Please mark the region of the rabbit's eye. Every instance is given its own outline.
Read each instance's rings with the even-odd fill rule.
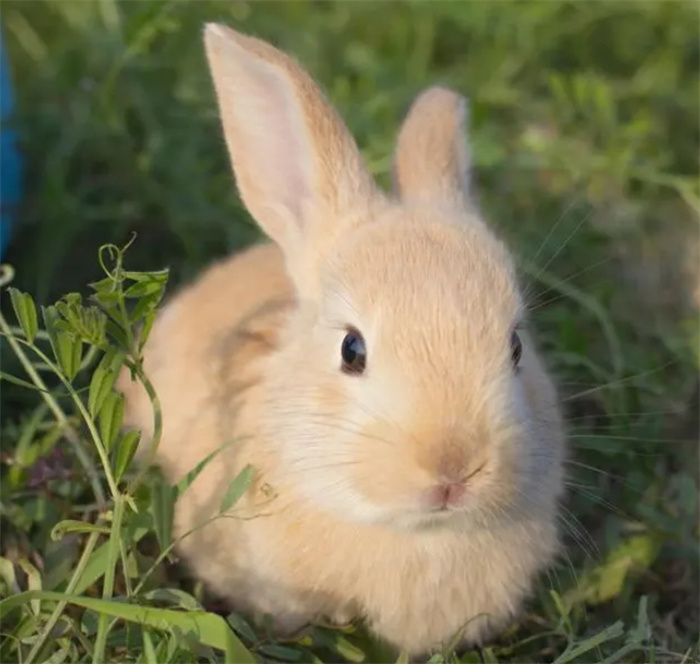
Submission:
[[[364,371],[366,364],[366,351],[364,339],[360,333],[356,330],[351,329],[347,333],[343,340],[341,348],[342,364],[342,369],[345,373],[354,375],[360,374]]]
[[[512,361],[514,368],[518,367],[522,354],[522,345],[521,341],[517,332],[513,331],[511,337],[511,355]]]

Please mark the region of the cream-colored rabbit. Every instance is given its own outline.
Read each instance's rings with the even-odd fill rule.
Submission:
[[[468,194],[464,99],[448,89],[433,87],[418,96],[400,132],[395,160],[396,195],[383,193],[369,174],[347,129],[311,79],[288,57],[267,43],[212,23],[205,28],[205,44],[237,184],[244,203],[274,243],[257,246],[216,265],[164,306],[147,345],[145,367],[162,401],[164,432],[157,460],[173,483],[210,453],[229,442],[177,503],[174,534],[180,535],[215,515],[230,481],[249,463],[256,470],[256,481],[230,517],[216,519],[184,540],[179,550],[196,575],[240,610],[272,613],[281,631],[293,630],[318,617],[341,621],[363,617],[380,637],[415,656],[446,644],[460,632],[468,642],[481,641],[514,617],[537,575],[557,553],[557,506],[562,487],[563,430],[554,389],[523,326],[525,312],[510,254],[477,214]],[[119,383],[127,395],[129,423],[151,434],[152,411],[146,395],[123,375]]]

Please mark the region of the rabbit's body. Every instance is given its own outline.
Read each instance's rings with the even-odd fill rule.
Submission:
[[[242,107],[246,113],[223,121],[243,199],[277,245],[261,245],[216,265],[164,307],[147,342],[144,367],[160,398],[164,429],[157,460],[173,484],[210,453],[225,445],[176,504],[175,537],[215,517],[230,483],[247,464],[255,468],[255,483],[227,517],[215,519],[183,540],[179,550],[199,577],[239,609],[270,613],[284,632],[321,617],[341,622],[364,616],[380,636],[415,655],[449,643],[460,632],[469,641],[480,641],[516,614],[536,575],[557,553],[557,503],[562,484],[563,433],[554,389],[527,334],[513,331],[524,314],[510,255],[471,207],[463,181],[466,157],[459,141],[462,108],[455,94],[436,88],[417,102],[399,138],[397,177],[401,199],[391,199],[374,188],[348,135],[306,75],[284,56],[264,43],[212,26],[207,33],[207,48],[222,109]],[[152,411],[144,392],[122,376],[130,423],[151,434]],[[236,95],[228,91],[234,73],[240,77]],[[277,145],[275,129],[286,139]]]

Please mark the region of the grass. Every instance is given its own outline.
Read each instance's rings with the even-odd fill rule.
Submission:
[[[138,366],[139,349],[121,304],[141,302],[142,321],[157,305],[169,267],[167,290],[195,276],[208,262],[256,240],[260,235],[237,199],[222,142],[201,43],[202,22],[219,19],[271,40],[296,55],[323,84],[354,131],[375,174],[385,183],[396,129],[411,100],[422,87],[439,81],[454,86],[471,98],[473,160],[481,205],[519,256],[541,345],[558,379],[571,431],[572,458],[564,524],[566,551],[541,582],[521,621],[487,648],[458,655],[461,662],[689,662],[698,660],[698,291],[699,13],[691,2],[248,3],[151,1],[145,2],[4,2],[1,21],[21,105],[17,119],[28,164],[26,198],[7,261],[16,271],[11,285],[32,296],[26,299],[3,294],[0,611],[1,661],[244,661],[252,655],[267,661],[394,661],[358,627],[343,631],[318,626],[301,641],[275,642],[240,616],[202,610],[202,588],[161,562],[172,543],[168,526],[177,492],[152,474],[137,477],[128,460],[132,441],[118,438],[119,405],[110,392],[110,370],[122,361]],[[33,323],[34,302],[45,307],[105,276],[97,259],[100,245],[124,245],[135,231],[137,237],[123,257],[131,274],[123,274],[118,251],[101,253],[110,276],[94,293],[117,322],[105,336],[103,316],[72,297]],[[227,494],[231,502],[246,484],[239,476]],[[442,653],[432,661],[455,661],[454,653]]]

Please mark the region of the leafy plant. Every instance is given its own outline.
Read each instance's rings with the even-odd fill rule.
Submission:
[[[67,294],[53,305],[40,308],[44,327],[39,329],[37,305],[29,295],[8,287],[19,328],[12,328],[0,314],[0,330],[19,358],[32,382],[2,373],[3,379],[40,392],[47,407],[38,407],[35,428],[44,431],[44,437],[28,442],[22,450],[26,460],[49,452],[43,445],[47,434],[54,443],[63,435],[72,443],[76,457],[91,480],[95,501],[94,518],[89,520],[62,519],[52,527],[51,540],[61,542],[69,533],[84,536],[82,552],[63,579],[53,577],[51,586],[60,592],[43,589],[42,574],[24,557],[17,562],[28,576],[29,590],[18,593],[13,561],[1,558],[6,598],[0,602],[0,619],[9,615],[15,639],[3,642],[4,661],[62,661],[87,656],[96,662],[104,662],[116,639],[126,639],[126,627],[117,628],[117,619],[138,625],[141,641],[151,656],[176,656],[180,642],[197,642],[223,651],[229,661],[255,661],[223,617],[203,610],[191,596],[180,590],[158,591],[157,598],[191,610],[186,612],[149,606],[146,583],[154,568],[173,547],[168,535],[174,502],[196,476],[194,472],[178,487],[157,486],[159,503],[140,492],[147,462],[139,472],[129,473],[140,438],[139,431],[123,431],[124,397],[113,388],[123,367],[142,384],[154,405],[154,431],[147,460],[153,458],[163,429],[157,396],[142,367],[142,352],[167,282],[168,271],[136,272],[123,269],[124,248],[106,244],[100,251],[100,263],[106,277],[91,285],[93,293],[86,305],[78,293]],[[138,541],[151,531],[156,533],[163,551],[153,565],[132,584]],[[77,618],[67,611],[67,605],[84,608],[98,615],[92,643]],[[250,483],[249,470],[233,481],[220,511],[231,509]],[[78,594],[99,580],[102,586],[102,599]],[[16,489],[20,479],[16,472],[9,486],[3,486],[3,506]],[[58,387],[50,389],[35,363],[58,380]],[[116,573],[121,572],[126,592],[115,592]],[[10,282],[13,271],[4,265],[3,287]],[[90,373],[86,389],[77,381],[82,373]],[[88,448],[77,421],[87,430]],[[69,638],[71,634],[82,635],[76,643]]]

